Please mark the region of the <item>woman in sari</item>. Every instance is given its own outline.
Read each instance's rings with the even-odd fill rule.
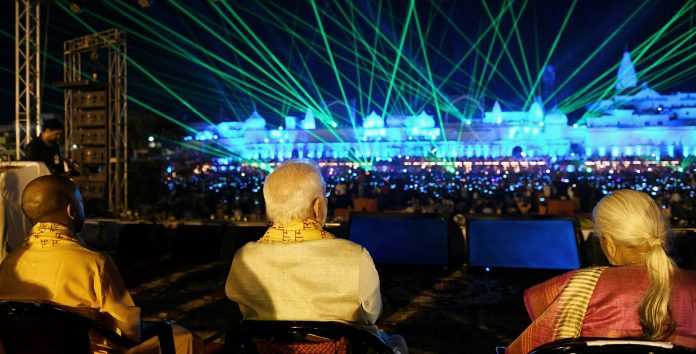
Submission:
[[[595,232],[600,238],[601,249],[613,267],[596,267],[572,271],[526,290],[524,296],[525,305],[533,323],[508,347],[506,353],[526,353],[543,344],[565,338],[636,338],[654,341],[668,341],[681,346],[696,348],[696,272],[678,269],[665,250],[669,229],[659,207],[646,193],[630,190],[619,190],[603,198],[594,209]]]

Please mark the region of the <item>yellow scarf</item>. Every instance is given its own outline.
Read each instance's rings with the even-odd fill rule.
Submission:
[[[79,240],[69,228],[61,224],[50,222],[40,222],[33,226],[31,232],[25,241],[25,245],[32,246],[36,245],[43,248],[69,244],[78,245],[82,244]]]
[[[285,242],[298,242],[314,240],[329,239],[336,238],[332,234],[324,230],[319,222],[311,219],[303,219],[298,221],[294,221],[284,224],[273,224],[266,232],[262,238],[256,241],[262,243]]]

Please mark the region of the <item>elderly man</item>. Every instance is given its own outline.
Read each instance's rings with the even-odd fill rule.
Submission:
[[[113,261],[104,255],[86,248],[77,234],[82,228],[85,217],[80,191],[74,183],[64,176],[41,176],[29,183],[23,192],[21,208],[34,225],[23,246],[10,253],[0,265],[0,300],[15,300],[52,303],[81,314],[98,322],[133,340],[139,341],[141,327],[140,310],[133,302]],[[195,353],[194,347],[200,345],[191,334],[177,326],[174,334],[177,353]],[[134,353],[158,353],[157,338],[153,338],[130,350]],[[94,338],[93,347],[94,352],[108,351],[110,345],[105,340]]]
[[[263,191],[268,217],[273,223],[262,238],[243,247],[235,254],[225,288],[227,296],[238,304],[245,320],[258,320],[338,321],[362,327],[379,333],[375,324],[381,313],[382,305],[379,284],[379,277],[369,253],[362,247],[348,240],[338,239],[323,229],[327,212],[327,203],[323,178],[316,167],[307,163],[291,162],[280,167],[267,177]],[[393,335],[388,341],[403,354],[407,352],[403,337]]]

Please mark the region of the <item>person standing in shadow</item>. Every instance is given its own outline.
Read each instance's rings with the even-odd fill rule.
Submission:
[[[53,175],[61,175],[65,174],[64,160],[60,152],[60,141],[64,131],[63,123],[56,119],[48,119],[44,121],[43,130],[38,137],[33,138],[26,146],[23,151],[25,155],[24,160],[31,161],[43,162]]]

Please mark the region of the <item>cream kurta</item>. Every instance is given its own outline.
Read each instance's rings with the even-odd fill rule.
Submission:
[[[369,253],[362,247],[348,240],[336,239],[320,239],[298,242],[250,243],[241,248],[234,257],[225,288],[227,296],[238,304],[245,319],[252,320],[279,320],[336,321],[359,325],[374,325],[381,312],[382,305],[379,284],[379,277]]]

